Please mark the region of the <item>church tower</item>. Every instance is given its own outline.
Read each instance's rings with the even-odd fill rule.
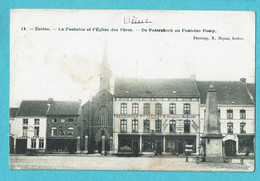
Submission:
[[[104,53],[101,66],[100,73],[100,86],[99,90],[105,90],[103,89],[110,91],[110,83],[111,73],[111,69],[110,69],[108,64],[107,49],[107,45],[106,41],[107,41],[105,38],[104,49]]]

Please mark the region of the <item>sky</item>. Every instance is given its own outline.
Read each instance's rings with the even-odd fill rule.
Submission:
[[[83,104],[98,92],[99,86],[100,65],[104,56],[107,60],[113,73],[111,83],[113,92],[113,81],[116,77],[125,78],[189,78],[193,73],[197,80],[237,81],[244,76],[248,82],[254,83],[255,75],[255,14],[251,12],[246,12],[174,11],[140,11],[126,10],[122,11],[98,10],[11,10],[10,43],[10,106],[14,107],[19,105],[22,100],[45,100],[49,98],[56,100],[71,100],[76,101],[81,99]],[[110,30],[105,32],[93,31],[58,31],[66,27],[83,29],[104,28]],[[171,30],[174,32],[149,32],[149,29],[164,29]],[[150,23],[133,24],[127,22],[128,18],[145,22]],[[35,31],[36,27],[43,28],[48,28],[52,31]],[[132,29],[132,32],[120,31],[121,28]],[[201,30],[202,32],[186,32],[189,30]],[[116,32],[111,32],[112,27],[119,30]],[[240,40],[232,40],[232,37],[240,37]],[[215,33],[207,32],[214,29]],[[146,28],[146,32],[141,30]],[[210,39],[205,42],[205,38]]]

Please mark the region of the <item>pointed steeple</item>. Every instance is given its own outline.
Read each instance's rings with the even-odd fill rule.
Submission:
[[[107,40],[105,36],[104,48],[102,62],[100,69],[101,70],[100,73],[100,90],[106,89],[106,90],[110,91],[110,85],[111,71],[108,64],[107,46]]]

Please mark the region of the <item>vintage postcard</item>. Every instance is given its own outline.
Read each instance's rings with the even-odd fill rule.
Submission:
[[[10,169],[52,169],[75,170],[147,170],[170,171],[221,171],[252,172],[255,167],[255,13],[243,11],[174,11],[144,10],[73,10],[29,9],[12,9],[10,13],[10,125],[9,139]]]

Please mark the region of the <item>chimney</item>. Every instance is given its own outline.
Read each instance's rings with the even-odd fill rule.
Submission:
[[[240,78],[240,82],[242,83],[246,83],[246,78]]]
[[[196,80],[196,75],[192,74],[191,76],[190,74],[190,79],[192,80]]]
[[[53,102],[53,98],[49,98],[48,100],[48,104],[52,104]]]

